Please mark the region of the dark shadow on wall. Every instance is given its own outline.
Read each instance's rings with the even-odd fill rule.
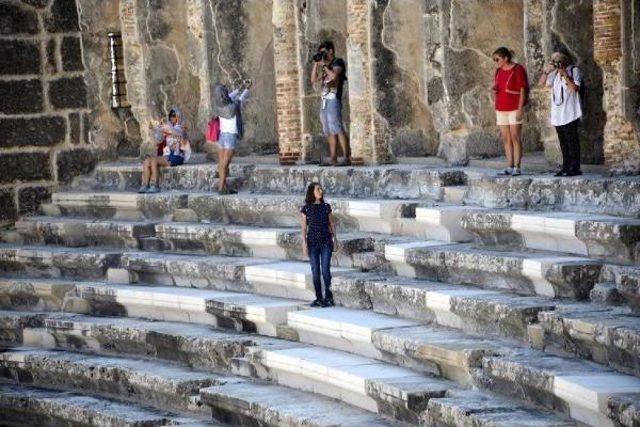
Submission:
[[[560,50],[569,54],[583,73],[586,86],[586,99],[583,103],[585,110],[580,130],[581,150],[582,163],[591,164],[602,164],[604,160],[603,147],[603,137],[606,120],[606,113],[603,109],[603,77],[601,68],[596,64],[594,57],[593,4],[591,0],[577,0],[571,2],[557,1],[554,5],[552,11],[553,23],[551,27],[552,33],[550,38],[553,51]]]

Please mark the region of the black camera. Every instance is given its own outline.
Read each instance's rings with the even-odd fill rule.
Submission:
[[[558,61],[552,61],[552,66],[557,69],[562,68],[562,62]]]
[[[327,58],[327,51],[323,50],[321,50],[314,54],[312,58],[314,62],[318,62]]]

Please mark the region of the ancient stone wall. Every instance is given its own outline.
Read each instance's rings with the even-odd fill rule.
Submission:
[[[91,137],[92,119],[88,97],[91,91],[87,85],[83,52],[84,39],[78,20],[78,11],[75,0],[36,0],[8,1],[0,2],[0,125],[4,131],[0,133],[0,222],[11,221],[21,214],[32,212],[42,201],[47,200],[56,184],[69,184],[74,176],[90,172],[105,150]]]
[[[495,69],[492,60],[492,53],[498,46],[505,46],[514,51],[516,62],[526,63],[524,55],[524,11],[523,2],[519,0],[495,1],[474,1],[444,0],[428,9],[428,13],[439,25],[439,31],[430,31],[427,45],[432,53],[429,59],[431,63],[427,68],[427,95],[440,139],[438,154],[452,162],[464,162],[471,157],[493,156],[502,154],[502,146],[495,120],[492,90]],[[523,132],[524,151],[539,150],[539,133],[536,122],[528,114]]]
[[[625,26],[625,20],[633,16],[633,7],[631,1],[619,0],[595,0],[594,5],[594,47],[596,59],[603,69],[603,82],[605,110],[607,114],[604,132],[604,152],[605,162],[613,174],[635,174],[640,173],[640,135],[634,126],[634,113],[624,104],[632,98],[626,94],[624,89],[631,81],[628,69],[633,63],[630,46],[633,42],[633,37],[628,33],[630,26]]]

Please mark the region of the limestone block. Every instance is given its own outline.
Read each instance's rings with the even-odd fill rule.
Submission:
[[[40,387],[59,387],[72,388],[78,391],[114,396],[126,397],[139,403],[165,409],[199,411],[197,398],[199,388],[217,384],[218,378],[214,375],[190,370],[157,362],[82,355],[55,351],[19,349],[3,353],[0,362],[5,369],[5,375],[10,380],[29,378],[28,384]],[[92,366],[99,366],[99,369],[91,369]]]
[[[98,424],[105,425],[109,424],[130,425],[162,426],[169,422],[173,425],[187,425],[198,423],[198,420],[183,416],[132,405],[131,403],[120,403],[113,400],[96,397],[85,396],[68,392],[54,391],[6,384],[1,386],[0,405],[5,423],[27,424],[56,423],[62,420],[67,423],[82,425]]]

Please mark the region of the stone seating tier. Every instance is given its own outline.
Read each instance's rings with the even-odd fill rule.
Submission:
[[[211,192],[218,181],[213,164],[197,163],[165,171],[161,194],[135,194],[140,177],[140,165],[124,162],[100,164],[93,174],[54,194],[39,216],[23,218],[0,237],[0,342],[8,349],[0,355],[0,371],[8,385],[0,387],[0,407],[12,407],[19,398],[36,414],[71,423],[89,417],[127,425],[124,406],[150,425],[216,423],[258,425],[489,425],[566,426],[581,423],[594,426],[632,426],[640,420],[639,301],[637,297],[640,183],[636,178],[611,179],[594,176],[559,178],[543,176],[497,177],[491,171],[406,164],[371,167],[320,168],[315,166],[283,167],[239,162],[230,170],[239,195],[221,196]],[[307,183],[316,180],[324,186],[338,222],[340,244],[334,258],[333,289],[337,307],[311,309],[305,304],[314,298],[310,269],[300,252],[299,209]],[[10,409],[13,417],[28,413],[22,407]],[[81,399],[97,399],[92,407]]]

